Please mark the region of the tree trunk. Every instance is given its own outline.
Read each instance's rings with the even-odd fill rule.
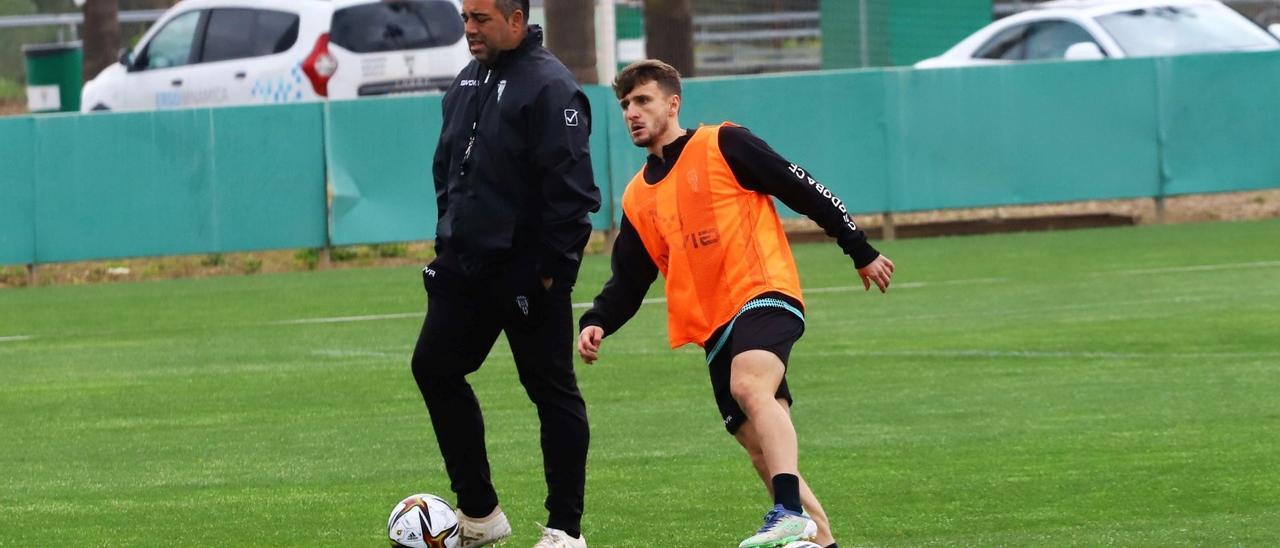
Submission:
[[[644,8],[644,22],[646,53],[647,57],[661,60],[676,68],[683,77],[694,76],[693,28],[692,19],[691,0],[646,0]]]
[[[83,78],[86,82],[96,76],[99,72],[117,61],[119,50],[121,46],[120,27],[118,20],[119,0],[87,0],[83,8],[84,17],[83,36]]]
[[[547,46],[567,67],[579,83],[596,83],[598,79],[596,56],[595,17],[595,0],[546,0],[544,5],[546,22]]]

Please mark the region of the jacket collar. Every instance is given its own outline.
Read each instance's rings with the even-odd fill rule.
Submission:
[[[509,62],[508,60],[523,56],[525,54],[543,46],[544,33],[540,25],[529,25],[525,37],[517,47],[511,50],[505,50],[499,53],[493,64],[488,67],[494,69],[498,68]]]

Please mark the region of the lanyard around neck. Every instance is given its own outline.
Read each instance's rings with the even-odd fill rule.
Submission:
[[[468,142],[461,161],[459,175],[466,176],[474,145],[478,135],[478,124],[485,104],[493,89],[489,83],[495,71],[490,68],[486,70],[484,80],[480,82],[479,75],[480,70],[483,65],[477,64],[475,81],[480,89],[472,97],[473,122],[471,126]]]

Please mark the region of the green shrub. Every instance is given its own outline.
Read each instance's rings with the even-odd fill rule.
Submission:
[[[6,78],[0,78],[0,100],[9,100],[20,101],[25,99],[25,87],[14,81]]]
[[[300,249],[295,253],[295,259],[309,270],[314,270],[317,266],[319,262],[319,250],[315,248],[306,248]]]
[[[353,260],[357,258],[359,254],[355,246],[347,246],[343,247],[334,247],[330,249],[330,260],[334,262],[345,262]]]
[[[370,246],[371,251],[377,256],[381,258],[396,258],[408,256],[408,245],[400,243],[387,243],[385,244],[375,244]]]

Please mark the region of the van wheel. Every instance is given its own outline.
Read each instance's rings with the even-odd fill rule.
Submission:
[[[110,111],[111,109],[106,105],[102,103],[98,103],[89,110],[94,111]]]

